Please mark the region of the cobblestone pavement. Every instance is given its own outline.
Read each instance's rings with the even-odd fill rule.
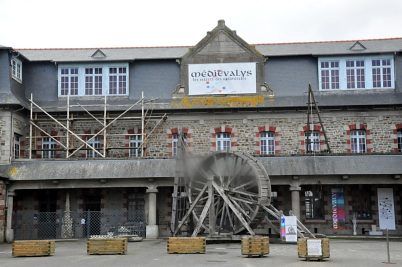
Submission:
[[[44,257],[11,257],[11,244],[0,244],[0,267],[17,267],[21,266],[46,267],[75,267],[138,266],[161,266],[165,267],[172,266],[189,266],[193,267],[204,266],[218,266],[222,267],[229,266],[233,267],[240,266],[250,267],[275,266],[301,266],[305,267],[334,266],[351,266],[355,267],[388,266],[382,262],[387,262],[386,242],[382,240],[330,240],[331,258],[323,262],[307,262],[297,257],[297,246],[293,244],[270,244],[270,255],[260,258],[248,258],[241,255],[240,250],[240,243],[207,244],[207,254],[166,254],[166,240],[158,239],[139,242],[129,242],[127,255],[86,255],[86,240],[56,242],[56,252],[54,256]],[[402,241],[390,242],[391,262],[396,263],[390,266],[402,266]]]

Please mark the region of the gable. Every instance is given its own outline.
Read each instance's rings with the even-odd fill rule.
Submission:
[[[235,31],[230,30],[225,24],[224,20],[220,20],[217,26],[183,56],[181,60],[180,81],[180,87],[183,87],[184,95],[194,96],[211,95],[219,96],[228,95],[243,95],[248,94],[254,95],[260,93],[260,88],[264,82],[264,68],[265,57],[254,48],[237,35]]]
[[[250,53],[252,54],[247,48],[241,45],[224,31],[219,31],[216,35],[211,38],[207,44],[203,47],[201,49],[197,54],[200,55],[204,55],[225,54],[239,54],[246,53],[246,54]]]
[[[265,59],[263,55],[255,49],[255,47],[250,45],[237,35],[235,31],[233,31],[226,26],[224,21],[220,20],[215,28],[211,31],[207,33],[207,35],[186,54],[182,58],[183,63],[218,63],[249,62],[261,62]]]

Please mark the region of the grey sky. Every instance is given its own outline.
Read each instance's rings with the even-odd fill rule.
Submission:
[[[396,0],[201,0],[197,1],[185,0],[72,0],[65,1],[53,0],[0,0],[0,45],[18,48],[105,47],[194,45],[205,36],[206,32],[214,28],[219,19],[224,19],[228,27],[235,31],[249,43],[270,43],[381,38],[402,37],[402,0]]]

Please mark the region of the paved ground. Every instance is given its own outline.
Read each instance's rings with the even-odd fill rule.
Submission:
[[[46,257],[24,257],[12,258],[11,253],[11,244],[0,244],[0,267],[16,267],[20,266],[45,267],[95,267],[143,266],[147,267],[154,266],[161,266],[165,267],[174,266],[187,266],[196,267],[201,266],[238,267],[289,266],[315,267],[324,266],[351,266],[355,267],[362,266],[367,267],[388,266],[383,263],[387,258],[385,241],[361,240],[330,240],[331,254],[330,259],[324,262],[307,262],[297,258],[297,246],[289,244],[270,244],[270,255],[262,258],[248,258],[240,255],[240,243],[207,244],[207,254],[166,254],[166,240],[150,240],[139,242],[129,242],[127,255],[86,255],[86,241],[56,242],[56,252],[54,256]],[[390,242],[391,260],[394,264],[389,266],[402,266],[402,242]]]

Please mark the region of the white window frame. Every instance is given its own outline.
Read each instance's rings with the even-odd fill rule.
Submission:
[[[100,152],[101,146],[101,140],[100,136],[96,136],[91,139],[90,137],[87,142],[87,143],[94,148],[99,152]],[[96,158],[101,156],[92,149],[87,146],[88,149],[86,155],[87,158]]]
[[[61,68],[59,72],[59,95],[62,96],[68,96],[66,95],[74,96],[78,95],[78,90],[79,82],[78,77],[78,68],[74,67],[68,67],[64,68]],[[64,90],[67,90],[67,94],[62,93],[62,84],[66,83],[68,87],[64,88],[63,88],[63,92],[65,91]],[[67,73],[65,73],[61,74],[62,70],[67,70]],[[72,74],[72,70],[77,71],[77,73]],[[76,88],[74,87],[75,88],[72,87],[73,83],[76,84]],[[74,82],[72,81],[73,79],[74,77]],[[74,94],[72,93],[73,91],[74,89]]]
[[[11,59],[11,74],[12,78],[20,83],[22,83],[22,61],[21,61],[15,57]]]
[[[216,151],[225,152],[230,152],[231,148],[231,137],[229,133],[225,132],[220,132],[216,134]]]
[[[172,155],[173,157],[177,156],[178,148],[179,134],[172,134]],[[185,133],[183,133],[184,143],[187,144],[187,134]]]
[[[45,159],[51,159],[55,158],[56,154],[56,151],[53,149],[56,149],[56,141],[49,137],[43,137],[42,140],[42,158]]]
[[[20,152],[21,150],[21,135],[14,133],[14,159],[19,159],[21,154]]]
[[[339,57],[320,57],[318,60],[318,71],[319,91],[332,91],[343,90],[347,91],[356,90],[381,89],[395,89],[395,63],[393,55],[385,55],[383,56],[361,56]],[[333,62],[335,61],[339,61],[339,89],[322,89],[321,63],[324,62]],[[365,88],[347,88],[347,70],[346,63],[348,61],[363,61],[364,61],[364,80]],[[382,85],[381,87],[373,87],[373,69],[372,62],[374,60],[390,60],[391,87],[383,87],[383,80],[381,80]],[[381,79],[383,74],[381,69]],[[356,67],[353,68],[356,70]]]
[[[402,152],[402,129],[398,129],[397,132],[397,138],[398,152]]]
[[[129,63],[116,63],[114,64],[60,64],[58,67],[58,97],[65,97],[68,95],[61,95],[61,76],[62,78],[61,70],[65,69],[78,68],[78,95],[71,95],[70,87],[67,93],[71,96],[129,96]],[[85,88],[85,77],[90,76],[95,78],[95,74],[91,75],[85,73],[85,69],[90,68],[94,69],[97,68],[102,68],[102,75],[100,76],[102,80],[101,86],[102,88],[102,94],[95,94],[95,88],[93,88],[93,94],[89,95],[86,95]],[[109,72],[110,68],[125,68],[127,73],[123,74],[119,73],[120,77],[125,75],[125,92],[119,95],[119,85],[117,88],[117,94],[110,94],[109,89],[109,77],[111,76]],[[95,84],[95,80],[93,80],[93,84]],[[120,81],[118,77],[118,83]]]
[[[140,134],[130,135],[129,148],[129,157],[141,157],[142,155],[141,151],[142,149],[142,135]]]
[[[350,137],[351,153],[367,153],[367,133],[365,129],[355,129],[357,130],[352,130],[350,133]]]
[[[260,132],[260,151],[261,155],[274,155],[275,153],[275,133],[272,131],[262,131],[264,132]]]
[[[305,132],[305,151],[308,153],[313,153],[320,152],[321,147],[320,146],[320,132],[318,131],[309,131]]]

